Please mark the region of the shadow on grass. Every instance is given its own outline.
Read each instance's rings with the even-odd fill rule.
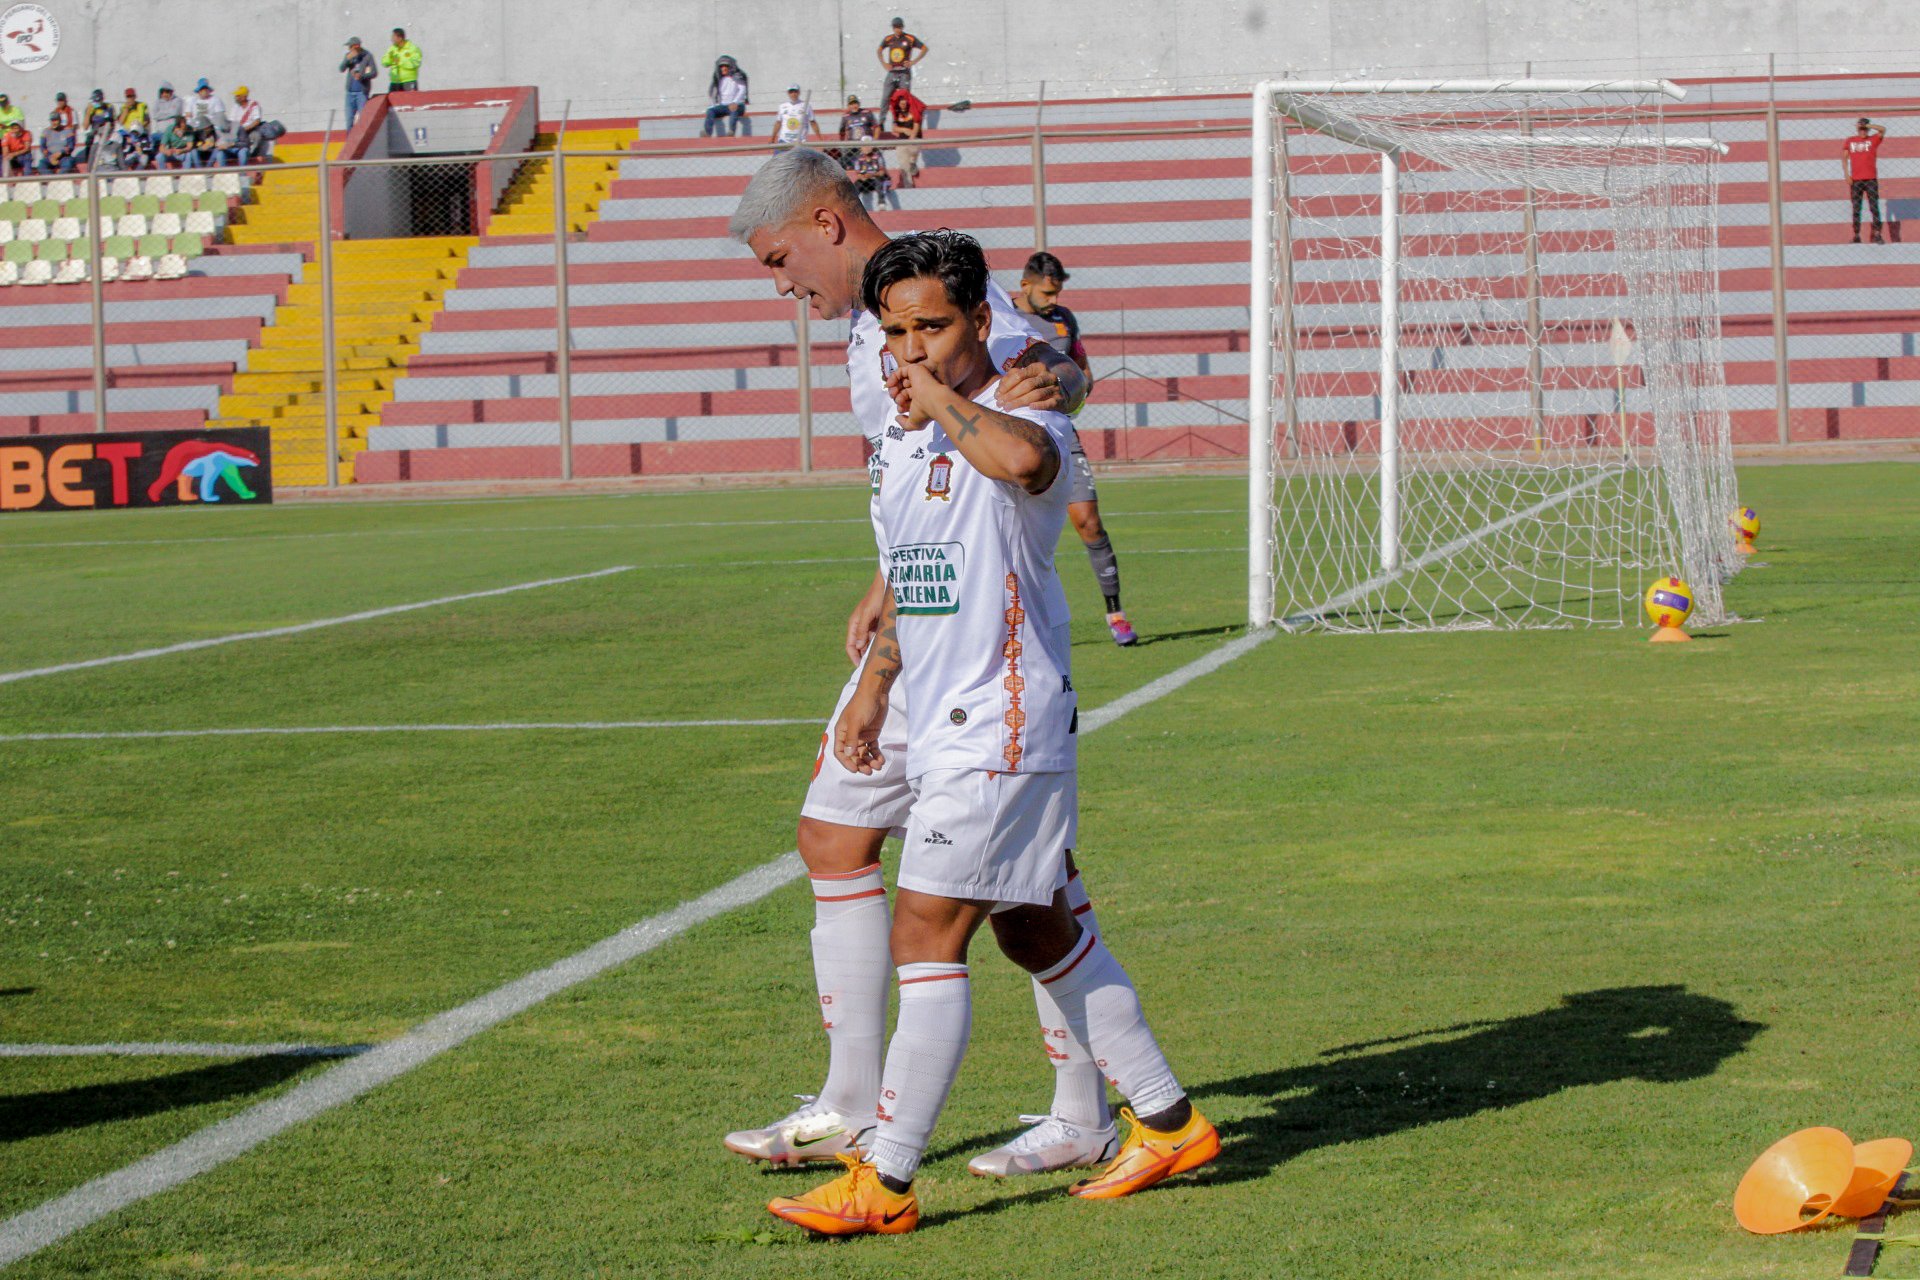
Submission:
[[[0,988],[0,998],[11,997],[22,997],[34,994],[38,988],[29,986],[24,987]]]
[[[1216,1162],[1197,1176],[1208,1183],[1257,1179],[1305,1152],[1538,1101],[1567,1089],[1630,1080],[1664,1084],[1704,1078],[1746,1047],[1766,1025],[1741,1019],[1731,1003],[1672,985],[1604,989],[1571,994],[1556,1007],[1515,1017],[1436,1028],[1327,1050],[1320,1061],[1194,1085],[1192,1097],[1265,1100],[1266,1111],[1219,1124],[1224,1150]],[[1008,1129],[930,1153],[929,1160],[998,1145],[1021,1131]],[[991,1212],[1062,1191],[1057,1187],[995,1201],[971,1212]]]
[[[238,1097],[269,1089],[323,1061],[312,1056],[272,1055],[237,1060],[140,1080],[83,1086],[35,1093],[0,1096],[0,1143],[20,1141],[109,1122],[138,1118]]]

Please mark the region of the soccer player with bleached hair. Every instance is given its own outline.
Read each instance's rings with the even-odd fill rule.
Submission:
[[[811,940],[818,1000],[830,1050],[826,1080],[798,1109],[764,1127],[729,1133],[724,1145],[743,1156],[783,1164],[826,1159],[857,1150],[870,1140],[879,1093],[890,971],[890,915],[878,857],[886,837],[904,826],[912,795],[905,775],[908,700],[896,693],[881,735],[885,765],[864,772],[848,769],[829,751],[825,733],[801,813],[797,840],[816,903]],[[870,485],[877,496],[881,445],[904,434],[882,372],[884,348],[876,315],[861,305],[859,286],[871,257],[889,243],[839,165],[818,151],[800,148],[776,155],[756,171],[728,228],[766,266],[779,293],[807,300],[823,320],[853,314],[847,364],[853,413],[871,451]],[[1045,1049],[1056,1071],[1050,1111],[1007,1144],[976,1158],[969,1167],[979,1175],[1000,1176],[1090,1165],[1111,1157],[1118,1144],[1101,1072],[1042,986],[1034,984]],[[986,294],[991,320],[986,346],[1003,407],[1072,410],[1084,399],[1087,379],[1069,358],[1053,350],[997,285]],[[856,689],[862,663],[889,591],[879,572],[846,623],[845,650],[854,669],[828,722],[829,729]],[[1089,932],[1098,931],[1091,903],[1069,860],[1071,905]]]
[[[903,1234],[919,1222],[913,1179],[960,1066],[970,1033],[969,941],[987,923],[1003,953],[1028,972],[1131,1105],[1127,1138],[1105,1170],[1070,1187],[1071,1195],[1100,1199],[1126,1196],[1210,1161],[1219,1152],[1218,1134],[1191,1104],[1152,1034],[1126,972],[1097,936],[1082,928],[1069,903],[1067,857],[1077,832],[1077,699],[1071,679],[1068,607],[1053,556],[1067,517],[1072,426],[1060,412],[1003,406],[988,345],[993,323],[986,258],[972,238],[944,231],[904,236],[873,254],[862,281],[862,303],[881,323],[902,430],[884,437],[875,474],[875,536],[889,586],[878,636],[833,729],[832,756],[863,777],[884,768],[900,745],[884,741],[890,701],[903,688],[910,706],[905,771],[911,792],[891,937],[900,1008],[882,1074],[877,1126],[866,1155],[846,1154],[843,1174],[806,1194],[772,1200],[771,1213],[821,1235]]]

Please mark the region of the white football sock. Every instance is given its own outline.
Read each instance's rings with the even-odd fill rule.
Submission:
[[[879,1091],[890,968],[890,918],[880,865],[876,863],[857,872],[809,877],[814,896],[816,922],[811,939],[819,1007],[829,1042],[829,1063],[826,1081],[820,1091],[820,1103],[864,1125],[873,1114]]]
[[[1175,1104],[1184,1094],[1146,1022],[1137,994],[1125,971],[1096,935],[1085,934],[1063,961],[1036,976],[1059,1008],[1070,1032],[1091,1048],[1094,1061],[1140,1116],[1151,1115]]]
[[[1050,1114],[1070,1124],[1093,1130],[1105,1129],[1112,1121],[1107,1101],[1107,1081],[1084,1042],[1073,1033],[1048,988],[1035,977],[1032,984],[1046,1052],[1055,1070],[1055,1090]],[[1068,903],[1086,934],[1097,934],[1097,922],[1087,893],[1076,869],[1066,888]]]
[[[967,964],[920,962],[899,966],[899,1008],[895,1031],[889,1046],[880,1093],[879,1122],[872,1149],[872,1161],[879,1172],[904,1182],[913,1179],[935,1124],[955,1080],[969,1038],[971,1017],[969,970]]]

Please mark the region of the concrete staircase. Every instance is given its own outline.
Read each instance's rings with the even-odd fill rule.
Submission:
[[[505,192],[499,208],[488,227],[489,236],[551,235],[553,220],[553,160],[537,159],[526,162]],[[594,220],[618,173],[619,161],[615,158],[584,157],[565,160],[568,233],[583,233]],[[633,129],[568,130],[567,150],[611,151],[628,149],[637,136]],[[539,134],[529,150],[553,152],[556,142],[556,134]]]

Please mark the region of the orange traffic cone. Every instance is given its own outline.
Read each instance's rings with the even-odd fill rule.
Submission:
[[[1831,1207],[1835,1215],[1856,1218],[1869,1216],[1880,1208],[1912,1158],[1914,1145],[1905,1139],[1891,1138],[1857,1144],[1854,1149],[1855,1167],[1847,1190]]]
[[[1836,1203],[1848,1192],[1855,1168],[1854,1145],[1845,1133],[1827,1126],[1801,1130],[1773,1144],[1750,1167],[1735,1190],[1734,1207],[1739,1225],[1756,1234],[1774,1234],[1798,1230],[1814,1225],[1834,1213]]]

